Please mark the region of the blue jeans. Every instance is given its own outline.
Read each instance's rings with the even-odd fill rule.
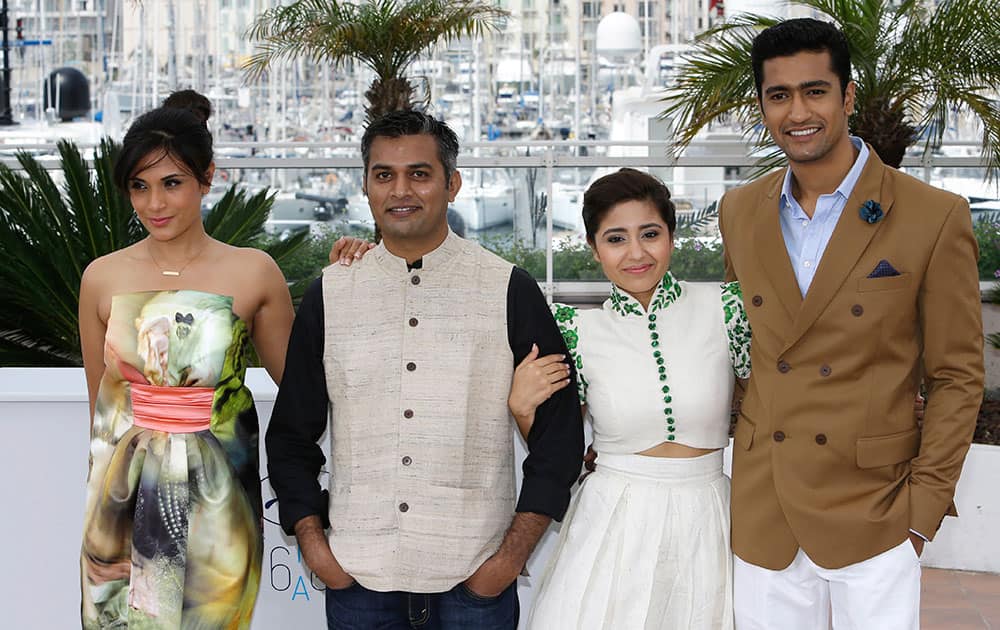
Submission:
[[[450,590],[442,593],[378,592],[367,589],[357,583],[345,589],[326,589],[325,599],[328,629],[336,630],[516,630],[519,618],[519,603],[516,590],[517,580],[495,598],[484,598],[474,594],[461,583]]]

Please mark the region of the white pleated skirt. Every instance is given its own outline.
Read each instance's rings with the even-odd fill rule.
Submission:
[[[556,549],[540,582],[528,620],[530,630],[590,629],[619,630],[729,630],[733,629],[732,562],[729,540],[729,479],[722,473],[722,451],[694,458],[662,458],[637,455],[599,454],[595,473],[589,475],[568,509]]]

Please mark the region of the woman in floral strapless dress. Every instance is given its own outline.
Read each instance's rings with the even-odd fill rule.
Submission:
[[[92,412],[90,462],[81,563],[83,628],[201,629],[248,628],[260,580],[262,545],[261,503],[258,458],[258,422],[251,394],[243,383],[250,340],[271,376],[279,382],[293,313],[283,276],[269,256],[256,250],[235,248],[209,238],[201,222],[200,206],[213,174],[211,139],[203,120],[187,110],[160,108],[137,119],[127,133],[115,172],[116,183],[128,194],[139,220],[149,232],[147,239],[94,261],[85,271],[80,292],[80,333]]]

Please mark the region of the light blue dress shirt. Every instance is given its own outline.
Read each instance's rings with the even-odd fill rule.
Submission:
[[[860,138],[851,136],[850,140],[859,153],[852,167],[834,192],[822,195],[818,198],[812,219],[808,216],[792,194],[792,177],[791,168],[786,171],[779,203],[779,215],[781,229],[791,263],[802,295],[806,295],[815,273],[848,199],[860,177],[869,156],[869,149]]]

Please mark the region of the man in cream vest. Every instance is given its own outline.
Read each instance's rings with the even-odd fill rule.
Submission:
[[[953,494],[972,435],[983,390],[983,344],[976,244],[966,201],[885,166],[872,149],[847,131],[857,86],[850,80],[850,60],[844,35],[832,25],[808,18],[783,22],[757,35],[752,55],[757,94],[765,125],[788,159],[789,167],[727,193],[719,204],[728,279],[739,278],[752,331],[752,374],[735,432],[732,496],[732,542],[735,555],[735,601],[737,630],[822,629],[891,630],[919,629],[920,555],[946,514],[954,515]],[[928,391],[923,424],[914,419],[913,401],[922,380]]]
[[[462,186],[455,165],[459,146],[453,131],[430,115],[402,110],[372,121],[363,137],[364,189],[383,241],[353,266],[330,265],[306,293],[293,326],[284,374],[266,437],[270,481],[278,499],[282,527],[297,538],[306,564],[326,585],[327,624],[331,628],[465,628],[514,630],[519,619],[516,578],[551,519],[561,519],[569,502],[569,490],[580,469],[583,445],[582,424],[574,386],[565,387],[540,407],[527,438],[528,451],[520,494],[515,490],[513,463],[513,423],[506,406],[513,370],[536,346],[542,354],[567,352],[538,285],[527,273],[448,230],[445,211]],[[332,454],[328,494],[316,481],[325,459],[317,442],[329,423]]]

